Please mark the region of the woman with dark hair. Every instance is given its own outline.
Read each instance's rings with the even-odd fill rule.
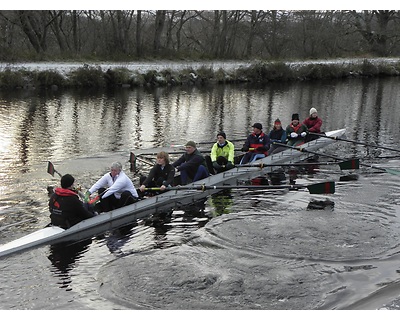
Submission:
[[[285,144],[287,139],[286,130],[283,129],[282,126],[280,119],[279,118],[275,120],[273,128],[269,133],[268,135],[270,139],[271,143],[270,149],[268,151],[268,155],[274,154],[278,152],[282,151],[287,148],[277,145],[272,144],[275,142]]]

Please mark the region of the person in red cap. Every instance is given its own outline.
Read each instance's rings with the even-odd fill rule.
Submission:
[[[79,199],[78,195],[73,186],[75,180],[71,174],[67,174],[61,177],[61,188],[56,188],[49,201],[49,207],[51,224],[66,229],[84,220],[92,217],[96,215],[96,213],[90,211],[85,208],[83,203]]]
[[[285,144],[286,142],[287,137],[286,130],[283,129],[282,126],[281,122],[279,118],[277,118],[274,123],[273,129],[272,129],[268,135],[270,139],[271,143],[270,150],[269,148],[268,155],[270,155],[282,151],[287,148],[277,145],[272,144],[275,142]]]
[[[302,123],[300,123],[299,119],[299,115],[300,114],[296,113],[292,115],[292,120],[291,124],[287,126],[286,130],[287,138],[287,145],[294,146],[296,146],[304,143],[308,132],[307,126]]]
[[[241,150],[244,152],[247,152],[243,157],[240,164],[245,164],[267,156],[270,145],[270,140],[268,136],[262,131],[262,127],[261,123],[253,123],[253,132],[247,138]]]

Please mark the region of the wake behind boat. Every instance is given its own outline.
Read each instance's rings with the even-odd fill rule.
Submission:
[[[301,151],[297,149],[289,148],[283,151],[256,161],[261,165],[257,167],[239,166],[232,169],[209,177],[191,184],[186,185],[185,188],[176,188],[153,197],[141,200],[135,203],[112,211],[106,212],[92,218],[84,220],[68,229],[65,230],[58,227],[46,227],[4,245],[0,246],[0,257],[4,257],[42,246],[72,241],[76,242],[90,238],[94,236],[104,234],[104,232],[118,228],[132,223],[139,219],[147,218],[154,214],[172,209],[178,206],[184,206],[193,203],[210,195],[219,192],[218,186],[222,186],[235,188],[243,179],[252,179],[261,175],[269,173],[276,169],[277,166],[291,164],[304,160],[310,157],[310,153]],[[338,140],[322,137],[321,138],[311,141],[301,146],[301,150],[307,150],[314,152],[337,141]],[[343,137],[347,129],[341,129],[325,133],[329,137]],[[216,188],[198,188],[202,186],[213,186]]]

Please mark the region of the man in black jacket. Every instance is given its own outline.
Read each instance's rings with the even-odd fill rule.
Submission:
[[[188,141],[185,146],[186,152],[177,160],[172,164],[180,173],[181,181],[181,185],[186,185],[190,179],[194,182],[205,178],[209,176],[209,173],[207,169],[205,159],[204,157],[197,148],[194,141]]]
[[[83,204],[79,199],[78,194],[73,189],[74,179],[71,174],[67,174],[61,177],[61,188],[56,188],[54,194],[50,198],[49,203],[49,207],[51,222],[52,225],[58,226],[62,228],[67,229],[85,219],[91,218],[97,214],[88,211]]]

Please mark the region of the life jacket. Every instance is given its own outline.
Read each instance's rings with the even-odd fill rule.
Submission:
[[[270,144],[269,143],[269,137],[263,132],[261,132],[258,136],[254,133],[253,132],[250,136],[250,143],[249,148],[253,148],[256,150],[252,151],[255,153],[264,154],[267,156],[267,151],[257,151],[256,149],[259,147],[265,147],[268,149]],[[266,146],[266,142],[268,142],[267,144]]]

